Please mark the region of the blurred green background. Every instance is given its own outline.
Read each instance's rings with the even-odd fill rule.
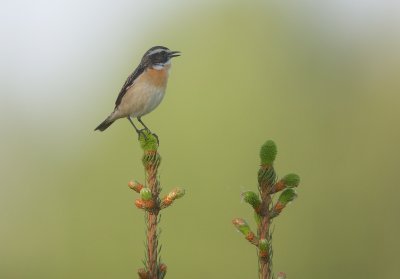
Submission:
[[[168,266],[167,278],[257,278],[256,252],[230,224],[233,217],[244,217],[254,226],[251,209],[239,199],[243,190],[255,190],[259,147],[267,139],[274,139],[279,147],[276,168],[279,176],[296,171],[302,178],[298,197],[274,223],[274,272],[285,271],[289,278],[397,278],[399,271],[399,185],[398,181],[400,98],[400,5],[394,1],[138,1],[1,1],[0,111],[2,122],[0,149],[1,163],[0,224],[0,278],[9,279],[42,278],[134,278],[144,255],[144,216],[134,205],[135,194],[126,185],[131,178],[143,181],[144,174],[141,163],[141,151],[128,121],[120,120],[103,133],[92,131],[111,111],[119,89],[147,49],[156,44],[184,52],[182,56],[174,60],[167,95],[160,107],[143,120],[160,136],[162,161],[160,176],[164,192],[178,185],[187,189],[187,196],[163,212],[161,241],[163,245],[162,258]]]

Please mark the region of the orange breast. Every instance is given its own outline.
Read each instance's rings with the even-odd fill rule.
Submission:
[[[159,70],[148,68],[150,69],[147,69],[143,76],[143,77],[147,83],[148,82],[158,87],[165,87],[167,83],[168,77],[168,69],[165,68],[161,70]]]

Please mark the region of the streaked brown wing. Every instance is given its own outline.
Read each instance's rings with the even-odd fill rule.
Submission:
[[[145,67],[140,64],[135,70],[127,79],[120,91],[115,103],[115,108],[118,107],[121,102],[123,97],[126,93],[129,87],[132,86],[132,85],[137,78],[139,76],[144,72],[145,68]]]

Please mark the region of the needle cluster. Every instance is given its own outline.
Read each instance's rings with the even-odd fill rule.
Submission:
[[[276,145],[272,140],[268,140],[262,146],[260,150],[260,157],[261,163],[258,172],[258,194],[252,191],[247,191],[242,194],[243,200],[253,208],[255,220],[257,225],[257,232],[253,232],[247,222],[241,218],[235,218],[232,222],[239,232],[241,232],[249,242],[257,247],[258,252],[259,274],[259,279],[271,279],[273,276],[271,271],[272,267],[272,237],[271,224],[273,219],[279,216],[286,206],[298,196],[295,189],[300,183],[300,177],[296,174],[288,174],[278,181],[273,164],[277,154],[277,149]],[[283,272],[279,272],[277,278],[287,278]],[[278,196],[276,200],[275,196]]]

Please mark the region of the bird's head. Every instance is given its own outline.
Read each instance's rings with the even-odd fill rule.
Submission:
[[[165,47],[161,46],[156,46],[151,48],[144,54],[144,55],[141,62],[145,67],[151,67],[155,69],[160,70],[164,68],[165,66],[170,65],[171,58],[175,57],[180,56],[180,52],[178,51],[172,51]]]

